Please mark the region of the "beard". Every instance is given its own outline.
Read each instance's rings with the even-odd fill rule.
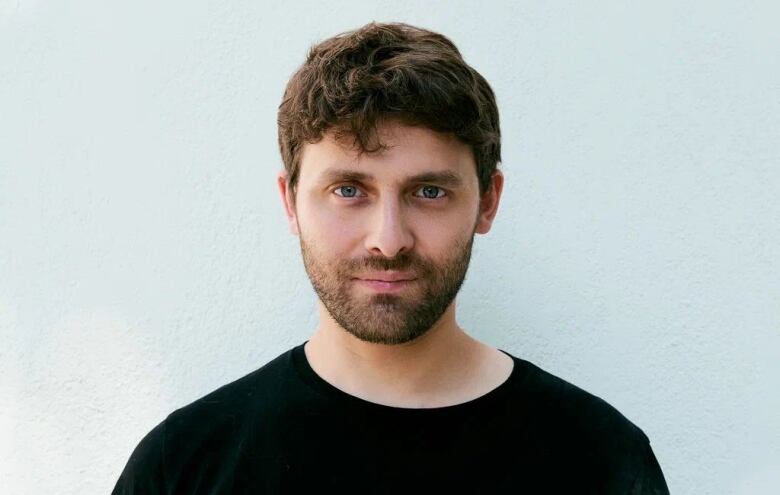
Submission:
[[[447,259],[439,262],[423,258],[410,251],[400,253],[396,257],[370,256],[358,259],[328,259],[317,252],[313,244],[306,241],[301,232],[300,243],[304,265],[313,287],[324,306],[334,320],[345,330],[360,340],[370,343],[396,345],[413,341],[426,333],[441,317],[453,301],[464,281],[470,260],[474,236],[456,243]],[[411,287],[398,294],[356,294],[354,278],[368,271],[381,271],[396,270],[413,273],[416,278]]]

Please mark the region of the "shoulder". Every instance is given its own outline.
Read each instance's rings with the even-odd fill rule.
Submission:
[[[172,412],[166,419],[167,426],[166,431],[168,435],[174,434],[182,428],[187,429],[196,428],[201,421],[207,421],[210,426],[223,421],[235,420],[248,415],[256,414],[279,398],[280,391],[290,377],[292,349],[281,354],[258,369],[218,388],[207,394]]]
[[[168,471],[178,471],[185,468],[189,459],[204,458],[216,452],[239,448],[240,444],[247,435],[256,436],[274,432],[288,398],[296,388],[291,349],[281,354],[258,369],[234,381],[224,385],[192,402],[172,412],[165,420],[164,441]]]
[[[113,489],[112,495],[159,494],[167,492],[163,470],[163,441],[165,434],[165,422],[163,421],[156,426],[143,437],[133,451]]]
[[[522,380],[518,382],[518,404],[525,410],[524,419],[538,435],[539,448],[565,463],[576,467],[582,476],[591,479],[595,486],[601,486],[606,494],[637,486],[638,480],[655,473],[648,473],[648,469],[657,469],[657,463],[651,449],[649,439],[643,430],[611,404],[600,397],[525,360],[515,358],[526,370]]]
[[[642,430],[610,403],[596,395],[527,361],[515,357],[527,369],[520,384],[522,395],[529,407],[549,421],[569,425],[568,432],[587,436],[600,435],[610,432],[610,438],[619,435],[640,443],[647,442],[648,438]]]
[[[266,411],[273,410],[281,389],[289,379],[291,362],[291,350],[285,352],[258,369],[203,396],[175,410],[144,436],[133,451],[114,489],[114,494],[140,494],[167,493],[169,487],[178,486],[181,475],[193,459],[209,458],[210,453],[235,447],[234,442],[240,442],[240,435],[248,423],[262,419]]]

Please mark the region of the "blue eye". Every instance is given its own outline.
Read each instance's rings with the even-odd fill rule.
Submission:
[[[356,197],[358,190],[356,186],[348,185],[343,185],[345,186],[340,186],[335,189],[334,192],[340,191],[342,194],[337,193],[337,195],[342,197],[349,198]]]
[[[422,191],[423,197],[427,199],[436,199],[440,198],[444,196],[444,191],[440,188],[436,186],[423,186],[417,191]]]

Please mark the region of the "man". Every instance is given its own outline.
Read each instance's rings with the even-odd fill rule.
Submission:
[[[114,493],[445,493],[669,493],[646,434],[606,402],[508,353],[474,340],[456,322],[455,299],[467,271],[474,234],[487,234],[496,215],[502,191],[499,120],[493,91],[445,36],[403,24],[370,24],[319,43],[289,82],[279,110],[279,143],[285,168],[277,180],[291,231],[299,237],[304,266],[319,298],[320,323],[312,337],[248,375],[172,413],[140,442],[116,485]]]

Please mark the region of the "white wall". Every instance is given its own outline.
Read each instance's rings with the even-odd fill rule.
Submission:
[[[448,34],[495,89],[502,114],[505,196],[493,232],[478,239],[472,267],[460,298],[460,321],[475,337],[529,360],[609,401],[647,432],[674,494],[766,493],[780,481],[780,193],[780,9],[775,2],[493,2],[481,9],[475,1],[301,2],[133,2],[0,0],[0,485],[3,493],[108,493],[137,441],[170,411],[255,368],[308,337],[315,324],[314,296],[299,260],[297,239],[287,234],[273,179],[281,164],[277,149],[275,113],[286,81],[313,42],[373,20],[410,22]]]

